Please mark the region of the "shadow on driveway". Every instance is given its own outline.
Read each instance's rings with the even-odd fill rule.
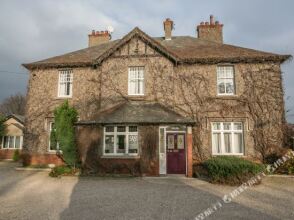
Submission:
[[[118,178],[114,179],[108,178],[93,178],[80,178],[73,190],[71,195],[69,207],[61,213],[60,219],[73,219],[130,220],[134,219],[147,220],[159,219],[164,220],[194,219],[201,212],[209,207],[216,202],[221,200],[221,197],[203,190],[193,187],[185,181],[199,181],[195,179],[185,180],[182,178],[132,178],[126,179]],[[233,202],[228,204],[223,204],[222,208],[211,215],[208,219],[279,219],[260,211]]]
[[[28,178],[36,173],[32,172],[20,172],[16,175],[15,167],[19,166],[19,164],[11,161],[0,161],[0,197],[5,195],[7,193],[13,188],[21,181],[26,178]]]
[[[49,219],[69,219],[130,220],[135,219],[146,220],[157,219],[164,220],[183,219],[192,220],[201,212],[220,200],[224,195],[236,188],[210,184],[196,179],[178,178],[171,177],[165,178],[120,178],[72,177],[52,178],[45,172],[15,171],[13,163],[0,163],[0,219],[26,219],[30,220]],[[222,203],[223,207],[206,219],[294,219],[293,213],[294,201],[294,180],[287,183],[287,179],[272,179],[268,178],[262,185],[247,190],[231,203],[227,204]]]

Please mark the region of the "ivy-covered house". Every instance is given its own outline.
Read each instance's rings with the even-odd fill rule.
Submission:
[[[124,173],[129,172],[155,176],[163,174],[184,174],[191,177],[193,164],[215,155],[232,155],[254,159],[261,159],[264,155],[283,146],[283,127],[285,122],[281,66],[290,56],[282,55],[244,48],[223,43],[223,26],[211,16],[209,22],[201,22],[196,28],[197,36],[172,36],[173,20],[167,19],[163,22],[164,37],[151,37],[137,27],[120,39],[112,40],[109,31],[93,31],[89,36],[89,47],[81,50],[24,65],[30,72],[30,76],[26,110],[26,127],[23,151],[24,162],[32,164],[43,163],[61,164],[56,152],[58,145],[50,144],[50,135],[54,121],[53,114],[54,109],[66,100],[78,110],[79,120],[75,125],[77,146],[83,166],[93,172],[105,173],[109,172]]]

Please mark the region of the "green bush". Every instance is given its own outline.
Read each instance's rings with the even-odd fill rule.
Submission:
[[[54,177],[64,176],[68,176],[75,175],[78,171],[78,169],[70,167],[71,166],[56,166],[58,167],[54,167],[49,174],[49,176]]]
[[[17,162],[17,160],[18,162],[20,158],[20,154],[19,150],[15,150],[13,156],[13,161]]]
[[[212,183],[216,183],[234,185],[238,185],[244,183],[257,174],[263,171],[266,168],[262,164],[258,164],[244,159],[232,156],[219,156],[211,158],[203,163],[203,167],[207,170],[208,177]]]
[[[61,155],[66,164],[71,166],[75,166],[78,161],[77,149],[76,146],[74,134],[74,124],[77,120],[78,115],[77,110],[69,105],[68,101],[65,101],[61,106],[57,107],[54,111],[54,125],[51,133],[51,137],[50,141],[55,145],[59,144],[60,149],[63,153]]]

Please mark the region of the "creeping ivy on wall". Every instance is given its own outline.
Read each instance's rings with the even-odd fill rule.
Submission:
[[[52,143],[57,145],[58,143],[59,148],[62,153],[61,155],[66,164],[72,166],[76,164],[78,156],[77,155],[77,150],[75,142],[74,129],[74,124],[77,120],[78,115],[77,110],[69,105],[68,101],[65,101],[61,106],[57,107],[54,111],[54,127],[51,132],[51,139]]]

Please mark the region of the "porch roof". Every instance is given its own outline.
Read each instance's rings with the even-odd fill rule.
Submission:
[[[190,117],[185,117],[158,103],[148,103],[140,101],[129,101],[122,104],[120,104],[111,109],[99,114],[94,120],[84,121],[83,120],[76,123],[77,125],[98,124],[196,124]]]

